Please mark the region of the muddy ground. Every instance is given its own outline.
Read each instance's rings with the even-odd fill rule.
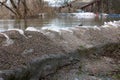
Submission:
[[[41,79],[50,80],[119,80],[120,74],[120,27],[115,27],[112,25],[107,25],[107,27],[97,27],[90,28],[78,27],[62,30],[57,31],[45,29],[45,30],[34,31],[24,30],[26,31],[20,30],[11,30],[0,33],[0,74],[0,78],[3,77],[7,80],[23,80],[27,73],[27,78],[24,80],[43,80]],[[118,22],[115,23],[119,24]],[[17,71],[15,70],[18,69]],[[12,74],[12,79],[11,77]]]

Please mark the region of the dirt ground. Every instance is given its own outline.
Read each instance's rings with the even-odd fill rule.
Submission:
[[[105,50],[102,55],[100,54],[91,54],[87,56],[85,56],[77,63],[73,65],[65,66],[57,71],[57,72],[48,76],[41,80],[120,80],[120,44],[111,44],[110,46],[106,45],[103,49]],[[108,50],[109,49],[111,50]]]

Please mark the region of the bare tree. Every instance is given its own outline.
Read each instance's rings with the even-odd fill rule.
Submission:
[[[44,0],[0,0],[0,6],[1,6],[5,7],[9,12],[10,10],[13,15],[14,13],[15,18],[19,19],[23,19],[29,17],[33,17],[39,14],[40,13],[45,13],[52,14],[54,12],[52,7],[49,6],[47,2],[44,2]]]
[[[73,0],[60,0],[62,1],[57,0],[61,5],[60,9],[59,7],[59,11],[60,13],[63,8],[67,8],[66,12],[67,10],[67,12],[71,12],[71,10],[72,6],[70,2]]]
[[[0,0],[0,6],[3,6],[12,12],[15,16],[15,17],[19,19],[24,18],[27,16],[28,6],[27,8],[26,0]]]

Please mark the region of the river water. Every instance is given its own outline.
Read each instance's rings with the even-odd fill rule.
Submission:
[[[120,19],[97,19],[99,18],[91,19],[81,19],[70,17],[61,17],[47,18],[48,17],[44,18],[31,19],[27,19],[26,24],[27,22],[27,27],[34,27],[38,29],[41,29],[43,27],[63,27],[61,28],[66,27],[73,27],[83,24],[81,25],[88,26],[95,26],[95,25],[99,26],[103,24],[105,22],[116,20],[120,20]],[[5,20],[0,20],[0,32],[1,32],[11,29],[17,28],[25,30],[23,29],[27,28],[25,26],[24,28],[25,24],[24,20],[20,20],[19,22],[12,19],[9,19]]]

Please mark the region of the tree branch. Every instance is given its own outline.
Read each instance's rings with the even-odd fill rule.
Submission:
[[[10,10],[10,11],[16,15],[15,11],[10,8],[10,7],[5,4],[7,1],[8,0],[6,0],[3,2],[0,1],[1,6],[3,6]]]

